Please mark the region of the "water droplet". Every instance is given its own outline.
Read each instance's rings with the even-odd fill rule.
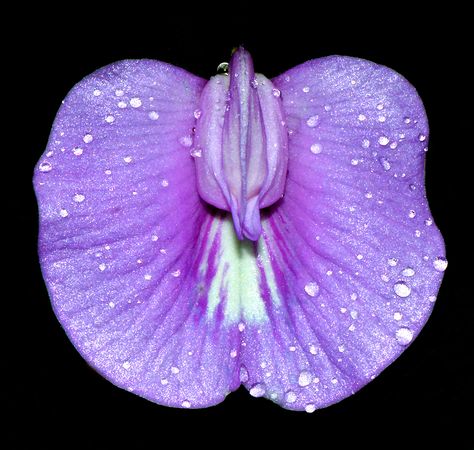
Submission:
[[[158,236],[156,235],[152,235],[151,238],[152,241],[154,242],[158,241]]]
[[[443,257],[438,257],[433,261],[433,265],[436,270],[442,272],[446,270],[448,263],[448,261]]]
[[[59,215],[63,218],[67,217],[69,215],[67,210],[65,209],[61,209],[59,213]]]
[[[308,93],[310,90],[311,89],[307,86],[306,86],[302,88],[302,90],[304,93]]]
[[[415,218],[416,214],[417,213],[413,210],[410,210],[408,214],[408,217],[411,218]]]
[[[313,154],[317,154],[321,153],[322,149],[322,148],[321,144],[317,143],[315,143],[311,145],[310,150]]]
[[[178,367],[172,366],[171,369],[170,369],[173,374],[178,374],[180,371]]]
[[[101,95],[102,92],[98,89],[96,89],[93,91],[93,95],[97,97]]]
[[[398,144],[397,142],[393,142],[390,144],[390,148],[392,149],[396,149],[398,145]]]
[[[105,117],[105,121],[110,124],[114,122],[115,120],[115,119],[112,115],[108,115]]]
[[[384,170],[387,171],[391,169],[391,164],[387,159],[382,157],[382,158],[379,160]]]
[[[402,271],[402,275],[407,277],[411,277],[415,275],[415,270],[409,267],[407,268],[406,268]]]
[[[237,350],[233,349],[230,352],[230,356],[231,358],[235,358],[237,355]]]
[[[144,277],[144,279],[148,281],[152,279],[152,276],[149,274],[145,274]]]
[[[426,135],[422,134],[421,133],[418,137],[419,141],[422,142],[426,140]]]
[[[307,126],[311,128],[318,126],[319,122],[319,117],[318,115],[314,115],[310,117],[306,120],[306,122]]]
[[[359,114],[358,119],[360,121],[364,121],[366,120],[366,116],[363,114]]]
[[[361,254],[359,254],[355,257],[359,260],[362,260],[363,259],[363,255]]]
[[[382,281],[387,282],[389,281],[389,277],[385,274],[382,274],[381,277]]]
[[[160,116],[159,116],[158,112],[154,111],[150,111],[148,114],[149,119],[154,120],[152,121],[158,120]]]
[[[50,151],[46,153],[46,157],[52,157],[54,153],[53,151]]]
[[[112,173],[113,172],[109,169],[108,169],[103,172],[107,175],[111,175]]]
[[[316,410],[316,406],[313,404],[310,403],[305,406],[305,411],[308,413],[312,413]]]
[[[244,365],[241,365],[239,373],[239,378],[242,383],[244,383],[248,381],[249,377],[248,371]]]
[[[99,270],[102,271],[104,271],[106,268],[107,267],[105,263],[101,263],[99,266]]]
[[[384,107],[383,103],[379,103],[376,107],[377,110],[382,110]]]
[[[73,147],[73,153],[75,156],[79,156],[83,154],[83,149],[79,147],[75,147],[74,149]]]
[[[378,143],[383,146],[386,146],[389,142],[389,141],[388,137],[384,136],[380,136],[378,140]]]
[[[403,281],[398,281],[398,282],[394,284],[393,288],[397,296],[404,298],[409,296],[411,292],[411,288]]]
[[[122,109],[126,108],[127,107],[127,103],[123,101],[119,101],[117,104],[118,107]]]
[[[130,369],[131,365],[132,364],[128,361],[125,361],[122,365],[123,368],[127,370]]]
[[[304,289],[308,296],[314,297],[318,294],[319,290],[319,287],[317,283],[315,282],[310,282],[305,285]]]
[[[367,139],[363,139],[361,144],[363,148],[369,148],[370,145],[370,141]]]
[[[409,117],[405,117],[404,119],[404,123],[407,124],[411,123],[411,119]]]
[[[202,157],[202,149],[200,148],[194,148],[190,150],[190,155],[194,158],[198,158]]]
[[[293,346],[289,346],[289,350],[290,352],[294,352],[296,351],[296,347],[292,345]]]
[[[352,159],[351,161],[351,165],[355,166],[359,164],[359,160],[357,159]]]
[[[338,382],[337,378],[332,378],[331,381],[331,383],[335,385],[335,384],[339,383]]]
[[[398,263],[398,259],[396,258],[390,258],[389,260],[388,258],[388,262],[387,260],[389,266],[395,267]]]
[[[220,74],[227,74],[229,69],[229,63],[227,62],[223,62],[219,64],[217,68],[217,73]]]
[[[262,397],[265,393],[265,385],[262,383],[258,383],[254,385],[253,385],[250,390],[249,392],[251,396],[256,397]]]
[[[396,331],[395,335],[397,342],[402,345],[407,345],[412,341],[413,337],[413,331],[407,328],[400,328]]]
[[[93,141],[93,137],[92,135],[88,133],[89,134],[85,134],[83,138],[84,143],[89,143]]]
[[[142,104],[142,102],[140,98],[136,97],[130,99],[130,104],[133,108],[137,108],[141,106]]]
[[[351,300],[355,301],[358,297],[356,293],[351,293],[350,297],[351,299]]]
[[[355,320],[357,319],[359,314],[358,313],[358,312],[354,310],[353,309],[350,313],[351,318]]]
[[[191,136],[184,136],[180,138],[179,139],[179,143],[185,147],[191,147],[193,142],[193,140]]]
[[[402,319],[403,315],[399,312],[395,312],[393,316],[394,320],[399,321]]]
[[[341,313],[346,313],[347,312],[347,308],[345,307],[341,307],[340,310]]]
[[[318,351],[316,346],[312,344],[309,347],[309,351],[312,355],[316,355]]]
[[[425,220],[425,225],[427,226],[431,226],[433,223],[433,219],[429,218]]]
[[[434,295],[432,295],[428,297],[428,300],[433,303],[434,302],[436,301],[437,297]]]
[[[83,202],[85,200],[85,196],[81,194],[75,194],[73,197],[73,201],[79,203]]]
[[[181,275],[181,271],[178,269],[176,270],[171,272],[171,275],[176,278],[180,276]]]
[[[351,324],[348,329],[348,330],[352,332],[355,331],[356,328],[354,324]]]
[[[168,187],[169,185],[169,183],[167,179],[163,179],[161,182],[161,186],[164,187]]]
[[[123,158],[124,162],[129,163],[133,162],[132,161],[132,157],[131,156],[127,156]]]
[[[191,402],[187,400],[184,400],[181,404],[183,408],[190,408],[191,406]]]
[[[298,380],[298,385],[302,387],[305,387],[309,385],[312,381],[312,374],[308,371],[304,370],[300,372]]]
[[[297,396],[295,392],[291,391],[288,391],[285,395],[285,401],[290,404],[295,402],[297,400]]]
[[[242,322],[241,321],[238,325],[238,328],[240,332],[243,332],[245,329],[245,324]]]
[[[329,105],[324,105],[324,110],[327,112],[331,110],[333,108]]]
[[[345,346],[343,345],[339,345],[338,347],[338,351],[341,353],[345,352]]]
[[[168,385],[169,383],[170,382],[166,379],[161,379],[161,384],[164,385]]]
[[[115,95],[118,97],[122,96],[124,95],[124,91],[120,89],[118,89],[115,91]]]
[[[40,172],[47,173],[45,172],[50,172],[52,169],[52,164],[47,161],[45,161],[41,163],[38,168]]]

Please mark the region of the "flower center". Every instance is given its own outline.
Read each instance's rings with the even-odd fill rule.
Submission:
[[[240,47],[233,55],[229,65],[229,75],[216,75],[206,85],[201,96],[201,114],[196,124],[194,153],[196,157],[197,180],[199,193],[204,201],[221,209],[231,212],[236,233],[239,239],[258,240],[261,233],[260,209],[271,205],[283,196],[287,172],[288,150],[288,136],[283,120],[281,100],[271,81],[262,75],[254,73],[253,63],[249,53]]]

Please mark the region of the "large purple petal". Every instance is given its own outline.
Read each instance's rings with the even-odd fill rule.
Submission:
[[[197,195],[194,163],[190,155],[195,110],[205,81],[177,68],[160,62],[144,60],[120,62],[104,68],[83,80],[70,92],[57,116],[47,148],[36,169],[34,183],[40,207],[40,230],[39,249],[43,272],[55,312],[73,343],[87,361],[113,383],[158,403],[181,407],[202,407],[217,403],[239,384],[237,362],[229,355],[239,339],[236,326],[231,330],[222,322],[210,319],[199,308],[200,286],[194,281],[200,259],[204,255],[211,218]]]
[[[446,266],[443,240],[431,217],[424,189],[424,158],[427,145],[428,126],[423,106],[413,87],[394,71],[367,61],[346,57],[331,57],[307,62],[272,80],[281,93],[290,135],[288,179],[284,198],[263,221],[264,238],[259,241],[261,261],[265,261],[266,322],[245,329],[245,348],[242,355],[245,383],[256,396],[264,395],[291,409],[313,411],[346,397],[370,381],[395,359],[418,334],[429,316]]]

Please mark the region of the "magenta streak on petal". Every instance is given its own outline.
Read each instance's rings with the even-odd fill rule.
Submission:
[[[231,212],[238,237],[257,240],[261,233],[260,216],[260,209],[269,206],[282,197],[286,178],[287,160],[287,133],[284,125],[280,99],[275,96],[272,83],[262,75],[255,75],[252,60],[248,52],[241,48],[235,52],[231,60],[229,76],[215,76],[206,86],[201,97],[201,107],[202,115],[197,123],[195,146],[200,157],[196,158],[198,188],[201,196],[205,201],[217,207]]]

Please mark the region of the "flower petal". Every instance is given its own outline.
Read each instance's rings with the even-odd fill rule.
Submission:
[[[43,272],[55,312],[73,343],[87,361],[114,384],[158,403],[185,408],[208,406],[222,401],[226,394],[239,385],[237,364],[229,353],[237,347],[238,331],[231,332],[218,321],[211,321],[201,314],[198,303],[200,286],[195,283],[195,268],[205,246],[210,216],[197,193],[194,162],[190,154],[194,116],[205,81],[177,68],[160,62],[143,60],[120,62],[99,70],[79,83],[67,97],[57,116],[47,148],[36,169],[34,183],[40,207],[40,227],[39,250]]]
[[[247,344],[242,355],[246,375],[245,382],[251,393],[267,396],[287,408],[311,412],[346,397],[367,383],[403,352],[418,334],[429,316],[447,263],[442,238],[431,217],[424,189],[424,160],[428,129],[426,117],[421,101],[411,85],[394,71],[367,61],[345,57],[331,57],[307,62],[272,80],[281,93],[290,135],[288,178],[284,199],[262,219],[264,237],[258,244],[268,249],[259,257],[268,266],[264,271],[267,282],[266,323],[246,327],[244,339]]]

